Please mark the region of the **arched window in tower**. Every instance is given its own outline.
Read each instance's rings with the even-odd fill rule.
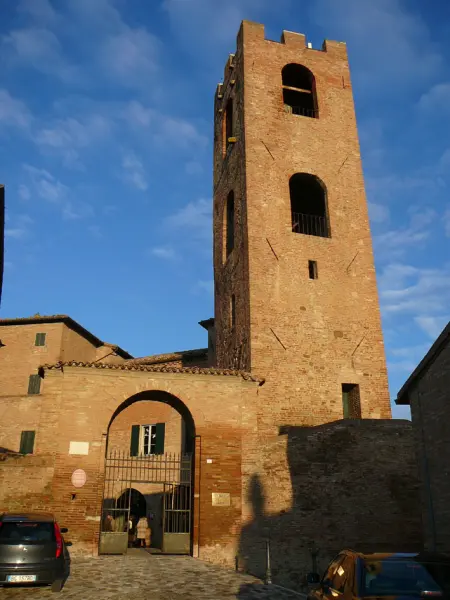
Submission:
[[[223,142],[224,140],[223,148],[224,156],[231,142],[229,141],[234,135],[233,108],[233,99],[230,97],[226,105],[223,124]]]
[[[296,233],[325,237],[330,237],[327,213],[327,204],[326,191],[324,185],[316,176],[305,173],[297,173],[291,177],[289,182],[292,224],[292,231]]]
[[[234,247],[235,239],[235,203],[234,192],[230,191],[227,198],[226,205],[226,259],[230,255]]]
[[[286,112],[298,115],[314,118],[318,118],[319,114],[318,109],[314,75],[309,69],[301,65],[295,64],[287,64],[282,71],[282,78],[283,100]]]

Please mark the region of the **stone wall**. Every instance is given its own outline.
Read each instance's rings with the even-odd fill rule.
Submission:
[[[259,576],[264,575],[266,561],[265,540],[270,537],[273,581],[282,585],[297,587],[302,584],[305,574],[313,569],[311,550],[318,548],[318,570],[322,573],[333,556],[342,549],[349,548],[364,551],[416,551],[422,548],[419,490],[411,422],[397,420],[344,420],[315,427],[283,427],[278,440],[272,439],[262,450],[262,470],[249,478],[245,496],[252,509],[243,526],[239,551],[240,567]]]

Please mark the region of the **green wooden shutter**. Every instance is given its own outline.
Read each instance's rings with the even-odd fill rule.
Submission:
[[[157,423],[155,426],[155,431],[156,435],[155,442],[155,454],[164,454],[165,432],[165,423]]]
[[[132,456],[138,456],[139,452],[139,444],[140,430],[140,426],[138,425],[132,425],[131,431],[130,454]]]
[[[46,333],[37,333],[36,336],[35,342],[35,346],[45,346]]]
[[[22,454],[32,454],[34,449],[35,431],[22,431],[21,435],[20,448],[19,452]]]
[[[40,375],[36,374],[32,375],[30,375],[29,380],[28,390],[28,394],[39,394],[40,392],[40,388],[41,380]]]

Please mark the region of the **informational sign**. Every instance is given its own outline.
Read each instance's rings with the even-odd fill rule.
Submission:
[[[88,455],[89,453],[89,442],[85,442],[71,441],[69,445],[69,454],[74,455],[72,454],[79,455]]]
[[[231,504],[231,498],[230,493],[212,493],[212,505],[215,506],[230,506]]]
[[[85,485],[87,478],[85,471],[81,469],[76,469],[72,474],[71,480],[74,487],[79,488],[83,487]]]

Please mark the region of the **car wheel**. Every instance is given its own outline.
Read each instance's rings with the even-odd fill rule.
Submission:
[[[57,580],[52,584],[51,588],[52,592],[60,592],[62,589],[63,585],[63,581],[61,580]]]

